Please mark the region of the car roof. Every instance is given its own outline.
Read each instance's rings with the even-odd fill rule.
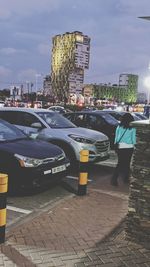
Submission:
[[[73,113],[77,113],[77,114],[81,113],[90,114],[101,114],[99,113],[104,114],[105,114],[105,111],[101,110],[86,110],[88,111],[85,110],[81,111],[83,110],[79,111],[71,112]]]
[[[62,106],[51,106],[48,108],[60,108],[64,109],[64,107]]]
[[[0,108],[0,111],[6,111],[4,110],[11,111],[19,111],[23,112],[34,113],[43,112],[44,113],[45,112],[52,113],[55,111],[39,108],[27,108],[13,107],[3,107],[5,108]]]

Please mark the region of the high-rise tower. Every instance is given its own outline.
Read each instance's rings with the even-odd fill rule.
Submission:
[[[51,73],[51,77],[52,89],[53,93],[58,99],[63,101],[67,98],[72,94],[78,94],[82,93],[82,91],[84,80],[84,70],[89,68],[90,44],[90,38],[86,35],[81,32],[76,31],[74,32],[67,32],[62,35],[58,35],[54,36],[52,40],[53,44],[52,50]]]

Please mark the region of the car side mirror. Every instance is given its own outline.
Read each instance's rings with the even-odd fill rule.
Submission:
[[[32,122],[31,127],[35,128],[40,129],[42,128],[42,124],[39,122],[34,122],[36,123],[33,123]]]

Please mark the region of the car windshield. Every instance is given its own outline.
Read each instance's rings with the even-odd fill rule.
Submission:
[[[148,118],[144,115],[139,113],[135,113],[136,116],[143,120],[146,120]]]
[[[38,115],[52,128],[75,128],[76,126],[71,122],[67,119],[61,115],[57,113],[53,112],[37,112]]]
[[[111,124],[116,125],[118,124],[118,122],[115,118],[108,114],[102,113],[101,115],[107,122]]]
[[[121,114],[116,112],[117,113],[111,113],[110,111],[110,115],[116,119],[116,120],[120,121],[122,116]]]
[[[1,121],[0,119],[0,142],[4,142],[9,141],[18,140],[27,138],[27,136],[17,128],[14,126],[4,121]]]

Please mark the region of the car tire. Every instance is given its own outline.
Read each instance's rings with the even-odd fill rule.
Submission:
[[[66,156],[69,160],[71,165],[71,168],[75,166],[77,162],[77,160],[75,154],[75,153],[71,147],[67,144],[62,143],[58,142],[54,144],[58,145],[64,152],[65,152]]]

